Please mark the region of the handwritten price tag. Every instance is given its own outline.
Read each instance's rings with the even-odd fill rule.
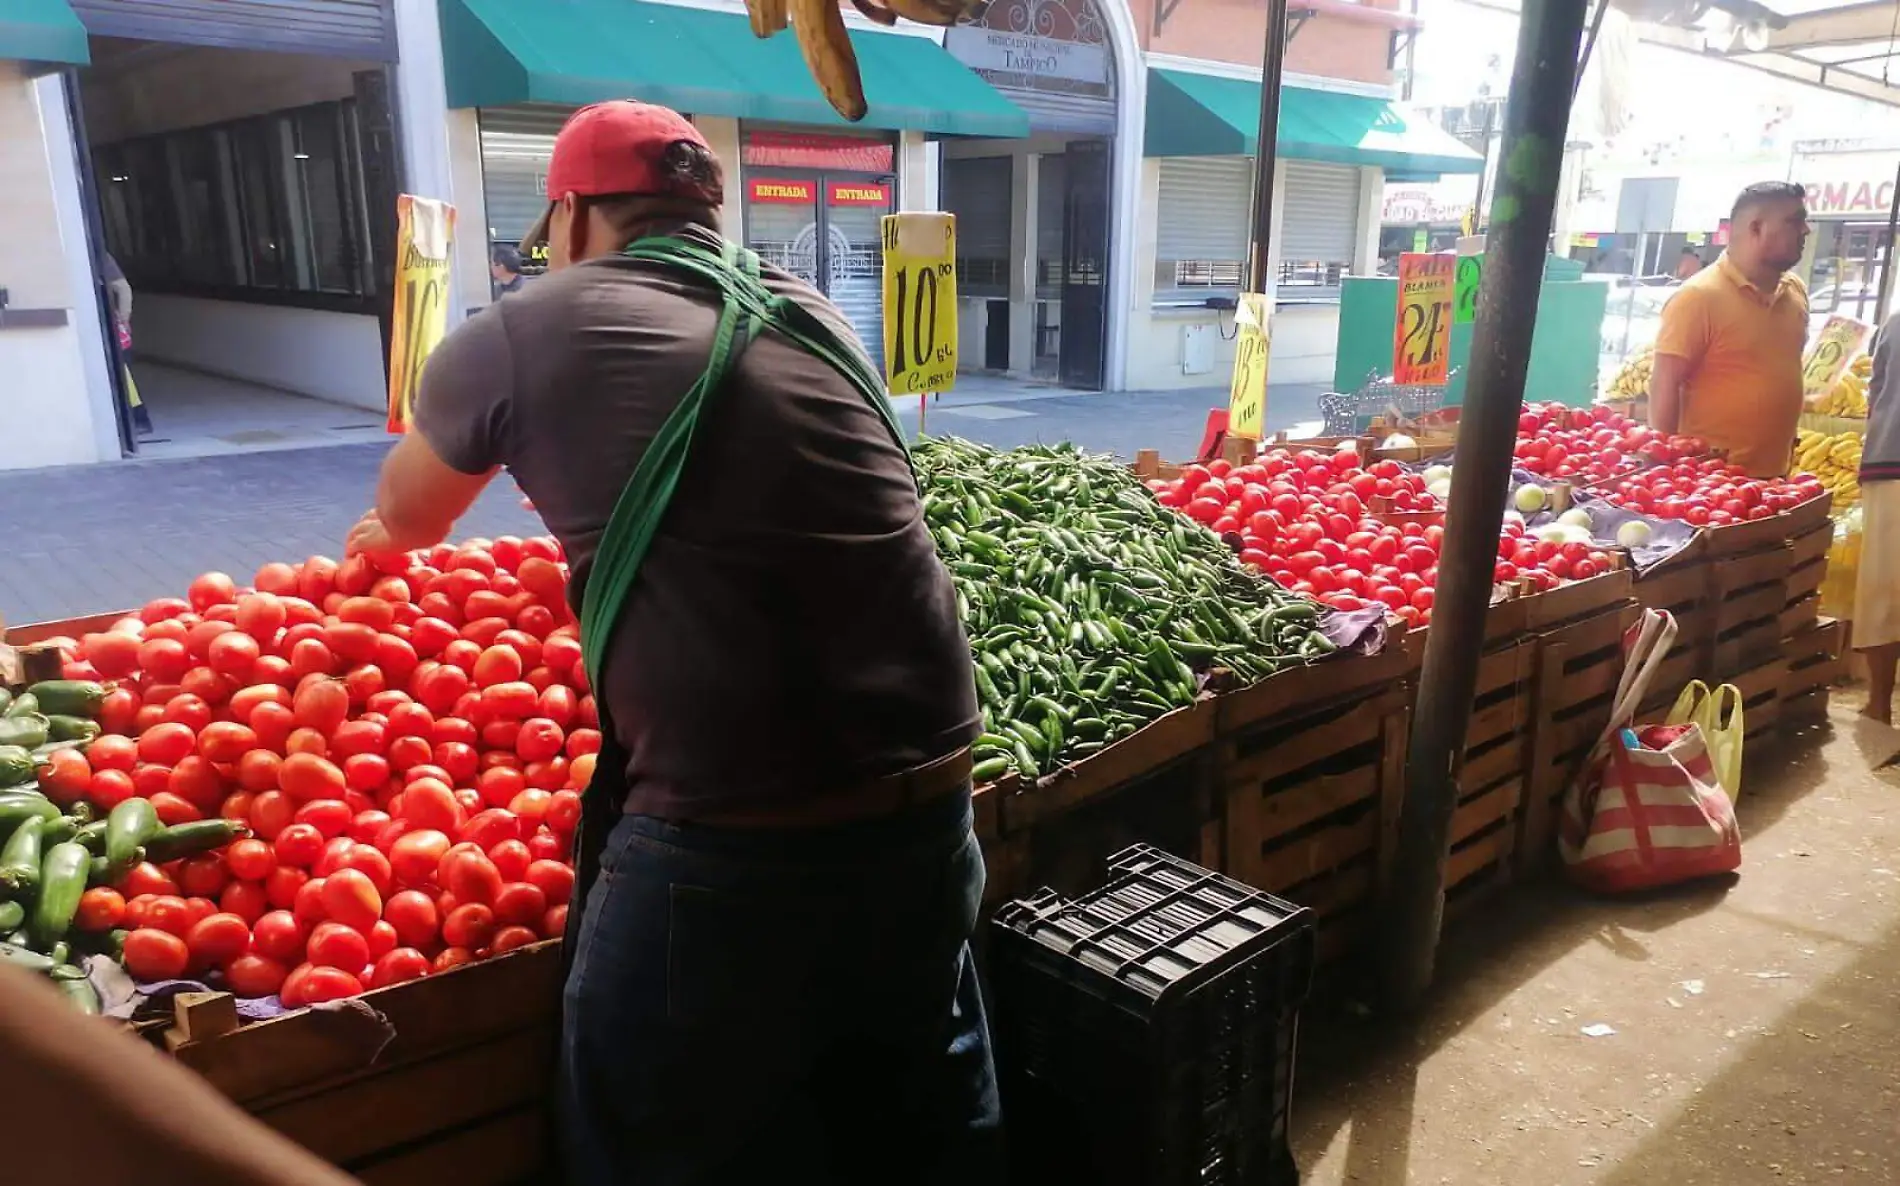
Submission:
[[[1399,295],[1394,333],[1394,383],[1402,385],[1443,386],[1448,380],[1449,336],[1453,317],[1455,257],[1446,254],[1401,254],[1398,273]]]
[[[1454,287],[1454,313],[1453,324],[1458,325],[1471,324],[1475,319],[1476,306],[1482,278],[1483,260],[1482,255],[1464,255],[1457,257]]]
[[[881,225],[883,254],[883,332],[886,381],[891,394],[943,393],[953,387],[957,370],[958,340],[955,215],[933,212],[910,212],[883,216]]]
[[[1817,394],[1827,391],[1838,378],[1854,356],[1862,350],[1872,327],[1853,318],[1835,314],[1826,322],[1804,360],[1803,369],[1804,393]]]
[[[1268,327],[1267,298],[1259,293],[1241,293],[1236,311],[1237,347],[1230,389],[1228,431],[1230,435],[1257,441],[1262,440],[1270,339]]]

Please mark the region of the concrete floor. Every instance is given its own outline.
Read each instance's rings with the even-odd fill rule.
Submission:
[[[131,369],[155,430],[138,441],[138,456],[143,459],[182,458],[365,442],[381,437],[384,420],[380,413],[150,361],[135,361]]]
[[[1436,995],[1416,1023],[1398,1024],[1316,1013],[1303,1033],[1294,1133],[1305,1185],[1750,1186],[1757,1183],[1900,1183],[1900,771],[1870,772],[1857,752],[1854,690],[1836,690],[1832,722],[1749,756],[1740,808],[1745,866],[1733,885],[1703,885],[1629,902],[1591,899],[1556,885],[1514,891],[1456,929],[1441,958]],[[1609,1036],[1584,1036],[1596,1024],[1614,1028]]]

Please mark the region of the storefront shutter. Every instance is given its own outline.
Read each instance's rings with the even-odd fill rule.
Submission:
[[[1039,297],[1059,300],[1065,247],[1066,181],[1066,159],[1060,154],[1044,154],[1040,161],[1037,184],[1037,288]]]
[[[1203,292],[1210,287],[1237,287],[1247,254],[1253,179],[1253,159],[1245,157],[1161,157],[1158,205],[1156,292],[1162,295],[1172,290]]]
[[[229,48],[322,54],[392,62],[398,54],[390,0],[72,0],[72,8],[91,35]]]
[[[479,111],[484,187],[484,201],[490,239],[505,243],[517,242],[547,207],[545,180],[555,138],[573,109],[563,107],[524,106],[491,108]]]
[[[943,208],[957,217],[957,248],[960,292],[972,296],[1007,296],[1011,232],[1011,156],[977,158],[946,158],[943,165],[942,196]]]
[[[1323,264],[1338,268],[1350,267],[1355,257],[1361,200],[1361,170],[1352,166],[1316,162],[1282,160],[1278,165],[1285,175],[1284,200],[1280,227],[1276,228],[1285,283],[1289,265],[1297,271],[1300,264]],[[1292,279],[1297,282],[1308,278],[1297,274]]]

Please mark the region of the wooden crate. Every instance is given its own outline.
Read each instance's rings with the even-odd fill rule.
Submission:
[[[1459,801],[1450,828],[1451,857],[1446,874],[1447,907],[1453,914],[1508,881],[1512,867],[1509,859],[1532,757],[1536,679],[1537,639],[1528,635],[1491,651],[1481,659],[1470,721],[1457,773]]]
[[[1224,871],[1230,876],[1313,908],[1351,933],[1370,908],[1390,870],[1402,800],[1405,753],[1414,687],[1400,682],[1381,691],[1329,703],[1311,703],[1283,717],[1260,721],[1222,737],[1218,743],[1217,785],[1224,800]]]
[[[1787,639],[1807,629],[1820,619],[1821,599],[1817,593],[1792,599],[1783,610],[1779,618],[1778,626],[1783,639]]]
[[[1745,739],[1750,741],[1765,740],[1774,734],[1780,722],[1781,688],[1786,678],[1788,664],[1785,658],[1777,656],[1726,680],[1740,692],[1743,706],[1743,727]]]
[[[1829,521],[1831,509],[1831,496],[1824,493],[1787,511],[1762,519],[1703,529],[1706,552],[1713,557],[1725,557],[1749,553],[1776,544],[1799,538]]]
[[[1652,695],[1675,695],[1674,691],[1693,679],[1705,676],[1711,668],[1715,633],[1715,596],[1711,563],[1706,560],[1688,560],[1678,556],[1639,577],[1631,590],[1640,607],[1667,610],[1676,619],[1678,630],[1675,643],[1652,683]]]
[[[1823,692],[1835,684],[1844,682],[1847,674],[1847,659],[1844,623],[1834,619],[1821,619],[1784,640],[1782,651],[1787,670],[1780,687],[1781,698],[1785,701],[1793,701],[1814,692]]]
[[[546,1110],[558,1035],[561,988],[561,944],[553,940],[461,969],[365,994],[342,1008],[300,1011],[233,1030],[226,1023],[235,1019],[224,993],[179,1003],[179,1023],[164,1036],[175,1057],[253,1115],[314,1153],[369,1182],[422,1186],[512,1186],[548,1166],[552,1150]]]
[[[1543,868],[1553,846],[1562,794],[1608,722],[1623,667],[1622,638],[1641,610],[1637,603],[1631,600],[1544,635],[1537,640],[1530,768],[1512,846],[1515,871],[1523,874]]]
[[[1718,680],[1749,670],[1778,655],[1782,635],[1780,619],[1789,604],[1788,576],[1793,549],[1788,543],[1778,543],[1747,553],[1726,556],[1712,566],[1712,583],[1715,612],[1715,637],[1707,675]]]
[[[1018,780],[1012,792],[1001,795],[997,802],[999,834],[1010,835],[1072,809],[1099,795],[1144,779],[1190,757],[1213,743],[1218,712],[1216,697],[1204,696],[1193,704],[1167,713],[1119,741],[1030,783]]]

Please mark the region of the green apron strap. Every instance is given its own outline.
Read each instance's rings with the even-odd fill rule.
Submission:
[[[583,596],[580,627],[586,671],[593,687],[599,688],[609,638],[684,470],[701,411],[722,386],[753,339],[766,327],[778,332],[840,373],[879,415],[908,460],[908,448],[880,381],[860,351],[844,341],[821,319],[793,299],[773,294],[763,281],[757,253],[727,242],[719,249],[675,236],[639,240],[624,250],[627,257],[668,267],[703,281],[720,293],[723,305],[707,367],[664,422],[617,501],[602,538]]]

